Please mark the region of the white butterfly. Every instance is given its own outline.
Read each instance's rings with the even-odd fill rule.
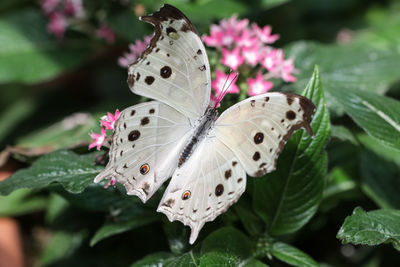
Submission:
[[[167,179],[173,176],[156,211],[165,213],[170,221],[178,220],[191,228],[190,244],[193,244],[205,222],[213,220],[237,201],[246,188],[246,173],[252,176],[261,176],[275,169],[277,158],[283,147],[294,131],[302,127],[312,136],[310,124],[315,107],[311,101],[299,95],[286,93],[268,93],[252,97],[234,105],[217,117],[216,107],[210,106],[211,78],[209,64],[205,49],[193,25],[182,12],[170,5],[164,5],[158,12],[140,19],[155,25],[155,33],[148,47],[137,62],[130,66],[128,72],[128,85],[134,93],[158,100],[133,106],[122,111],[116,125],[109,154],[111,159],[105,169],[95,178],[95,182],[112,178],[124,185],[128,194],[137,196],[145,203]]]

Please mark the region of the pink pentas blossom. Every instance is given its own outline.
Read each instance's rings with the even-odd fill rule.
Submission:
[[[63,38],[67,25],[66,19],[64,15],[62,13],[58,12],[54,12],[50,14],[50,21],[48,25],[48,30],[60,39]]]
[[[277,34],[275,34],[271,35],[272,30],[271,26],[267,25],[265,26],[261,29],[257,24],[253,23],[252,26],[254,32],[261,42],[266,44],[270,44],[275,42],[275,41],[279,39],[279,35]]]
[[[282,49],[273,49],[269,51],[267,50],[263,53],[261,61],[261,65],[268,70],[268,71],[273,72],[276,67],[280,65],[284,62],[284,53]]]
[[[228,75],[223,72],[219,70],[216,70],[216,79],[211,81],[211,86],[214,90],[215,88],[217,98],[219,98],[222,92],[227,93],[239,93],[239,89],[237,85],[234,83],[236,83],[236,79],[231,79],[232,75],[228,74]]]
[[[242,33],[243,30],[245,30],[248,24],[248,19],[238,20],[237,21],[237,17],[238,16],[234,15],[230,18],[225,20],[221,20],[219,25],[213,24],[210,28],[210,36],[203,35],[203,39],[204,43],[208,46],[219,47],[227,47],[232,45]]]
[[[104,127],[101,128],[101,133],[99,134],[95,133],[91,133],[89,134],[90,136],[93,140],[93,142],[89,145],[89,149],[96,147],[97,150],[101,150],[100,149],[104,142],[106,138],[106,131]]]
[[[74,17],[83,17],[84,15],[84,10],[82,2],[82,0],[63,0],[64,4],[64,13],[69,16]]]
[[[117,109],[115,112],[115,114],[113,114],[109,112],[108,111],[107,116],[103,116],[100,121],[101,125],[107,130],[114,130],[114,127],[115,123],[119,117],[120,113],[121,112]]]
[[[130,44],[129,46],[129,50],[131,50],[127,53],[124,53],[124,55],[118,59],[118,61],[119,65],[126,68],[137,60],[138,56],[139,57],[149,44],[152,38],[152,36],[146,36],[143,41],[141,40],[136,40],[135,44]]]
[[[292,75],[292,73],[296,71],[294,67],[293,59],[287,59],[289,60],[285,60],[281,66],[280,71],[280,75],[283,80],[287,82],[294,82],[297,80],[295,76]]]
[[[245,62],[251,66],[256,66],[261,59],[261,54],[259,53],[259,49],[258,45],[253,45],[255,46],[246,47],[242,47],[242,55],[245,60]]]
[[[114,187],[117,181],[115,177],[111,177],[108,182],[108,183],[104,185],[105,190],[106,189],[110,187],[111,186],[113,186]]]
[[[241,33],[241,34],[236,36],[235,39],[237,46],[242,47],[252,47],[257,46],[255,47],[259,48],[259,41],[258,39],[250,29],[244,29]]]
[[[59,4],[61,0],[43,0],[40,2],[42,10],[47,14],[49,14],[55,10]]]
[[[230,51],[227,49],[222,49],[222,53],[223,59],[222,57],[221,63],[229,67],[233,70],[237,70],[240,65],[243,64],[244,60],[245,59],[241,56],[240,49],[239,47],[238,47]]]
[[[233,30],[237,32],[239,32],[243,30],[247,27],[249,22],[248,19],[244,19],[240,20],[237,19],[237,14],[235,14],[228,19],[224,19],[220,21],[220,25],[223,30]]]
[[[273,83],[269,81],[264,80],[263,76],[261,72],[259,72],[256,77],[255,79],[251,78],[247,79],[247,81],[249,88],[249,95],[252,96],[261,94],[265,93],[270,90],[273,86]]]
[[[111,44],[115,42],[115,35],[111,28],[107,25],[103,25],[99,27],[96,32],[96,33],[99,38],[101,38],[105,39],[107,43]]]

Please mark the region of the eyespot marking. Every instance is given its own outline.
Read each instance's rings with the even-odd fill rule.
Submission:
[[[141,124],[142,126],[148,124],[149,122],[149,118],[148,117],[144,117],[143,119],[142,117]]]
[[[172,73],[172,71],[170,67],[169,66],[165,66],[160,69],[160,73],[161,77],[165,78],[165,79],[170,77]]]
[[[182,200],[186,200],[190,198],[191,194],[192,193],[188,190],[186,191],[182,194]]]
[[[154,82],[155,78],[152,76],[148,76],[145,78],[145,82],[149,85],[150,85]]]
[[[143,175],[147,174],[149,172],[150,168],[149,164],[146,163],[144,164],[140,167],[140,173]]]
[[[257,151],[256,151],[253,156],[253,160],[256,161],[258,161],[260,158],[260,153]]]
[[[133,141],[137,140],[140,136],[140,132],[138,130],[135,130],[131,131],[128,135],[128,139],[129,141]]]
[[[225,179],[229,179],[230,178],[232,174],[232,170],[230,169],[225,171],[225,176],[224,174],[225,178]]]
[[[222,195],[224,191],[224,186],[222,184],[218,184],[215,189],[215,195],[218,197]]]
[[[255,144],[259,144],[263,142],[264,136],[265,135],[261,132],[259,132],[255,134],[254,138],[254,142]]]

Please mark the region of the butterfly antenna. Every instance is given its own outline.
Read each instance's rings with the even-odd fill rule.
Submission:
[[[231,69],[230,71],[225,82],[223,86],[223,88],[217,98],[216,104],[220,103],[220,102],[227,93],[228,90],[234,81],[238,78],[239,74],[240,73],[236,72],[234,77],[230,80],[230,83],[226,87],[227,82],[229,79],[233,71]]]

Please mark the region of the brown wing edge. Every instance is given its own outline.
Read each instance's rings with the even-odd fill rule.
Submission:
[[[286,95],[288,104],[291,105],[295,98],[299,98],[299,103],[304,112],[302,121],[292,126],[288,131],[283,137],[279,144],[277,152],[274,161],[274,170],[276,166],[278,158],[284,147],[286,143],[290,138],[295,131],[303,127],[312,138],[314,135],[312,130],[311,125],[312,118],[316,109],[316,107],[312,101],[305,97],[297,94],[284,92],[280,92],[285,95]],[[265,175],[268,171],[264,168],[259,170],[255,175],[257,177]]]
[[[159,39],[162,33],[162,27],[161,22],[171,19],[179,20],[182,19],[185,21],[180,30],[186,32],[191,31],[198,35],[198,33],[196,29],[189,19],[178,9],[168,4],[164,4],[160,9],[160,10],[148,16],[143,16],[138,19],[151,24],[154,26],[154,34],[151,40],[149,45],[146,49],[136,61],[129,66],[129,67],[144,59],[145,59],[146,55],[150,54],[156,46]],[[136,78],[134,74],[128,73],[128,77],[127,82],[130,88],[133,90],[134,83]]]

